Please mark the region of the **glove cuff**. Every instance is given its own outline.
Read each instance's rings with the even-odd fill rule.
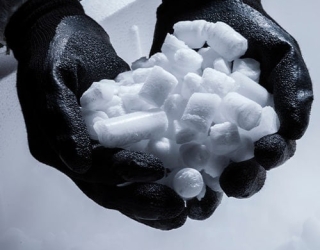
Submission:
[[[82,5],[76,0],[29,0],[18,9],[11,17],[5,31],[5,35],[8,47],[12,50],[17,60],[20,60],[26,57],[31,56],[34,49],[38,49],[40,45],[47,44],[48,46],[55,33],[55,29],[64,17],[76,15],[85,15]]]

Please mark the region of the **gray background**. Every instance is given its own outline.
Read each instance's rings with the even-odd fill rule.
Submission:
[[[55,170],[40,164],[31,157],[27,147],[26,134],[22,117],[15,91],[15,75],[16,63],[12,57],[0,54],[0,249],[7,250],[67,249],[78,250],[90,249],[94,250],[110,249],[114,250],[131,249],[181,249],[185,250],[210,248],[220,250],[246,249],[274,250],[297,249],[320,250],[320,200],[318,196],[320,189],[320,171],[318,159],[320,145],[319,140],[319,84],[318,63],[319,25],[320,19],[317,13],[320,3],[316,0],[303,1],[293,0],[264,0],[263,4],[267,12],[281,25],[296,38],[299,43],[313,81],[315,98],[309,127],[305,135],[298,143],[295,156],[278,169],[270,171],[265,185],[261,192],[247,200],[240,200],[224,197],[223,202],[212,217],[202,222],[189,220],[182,228],[168,232],[159,231],[139,224],[123,216],[116,211],[107,210],[98,206],[81,193],[69,179]],[[148,54],[155,20],[155,10],[160,1],[142,0],[107,1],[83,0],[82,2],[88,14],[98,21],[106,28],[119,55],[130,63],[140,56]],[[132,24],[139,27],[139,36],[131,31]]]

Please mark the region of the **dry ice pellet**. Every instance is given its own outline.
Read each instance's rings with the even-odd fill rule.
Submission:
[[[132,70],[121,74],[114,80],[104,80],[94,83],[83,95],[80,100],[83,115],[91,138],[97,140],[106,147],[111,148],[119,147],[131,150],[148,152],[160,158],[166,168],[171,169],[170,175],[159,182],[171,187],[184,199],[203,197],[206,185],[216,191],[222,191],[219,185],[219,177],[224,169],[231,161],[238,162],[253,158],[254,142],[266,135],[277,132],[279,128],[279,120],[273,108],[273,97],[258,83],[260,74],[260,64],[255,59],[241,58],[247,50],[247,39],[223,22],[212,23],[201,20],[180,22],[174,25],[174,33],[167,35],[160,52],[148,58],[141,58],[132,64]]]

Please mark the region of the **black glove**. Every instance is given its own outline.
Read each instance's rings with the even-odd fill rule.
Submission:
[[[97,143],[90,140],[80,111],[79,100],[82,95],[94,81],[98,81],[102,79],[114,79],[119,73],[129,70],[128,66],[115,52],[105,31],[94,21],[85,14],[83,8],[77,0],[29,0],[17,10],[10,20],[6,28],[5,34],[8,44],[18,61],[17,82],[18,95],[25,121],[30,152],[36,159],[59,170],[71,178],[86,195],[104,207],[117,210],[133,219],[157,228],[168,229],[176,228],[184,224],[187,214],[183,200],[171,189],[163,185],[150,183],[166,176],[166,171],[159,159],[147,154],[127,151],[120,149],[106,149]],[[132,182],[135,184],[123,186],[116,185],[127,182]]]
[[[313,96],[311,80],[306,66],[304,62],[297,42],[264,11],[260,0],[163,0],[157,11],[157,20],[153,43],[150,54],[159,53],[167,33],[173,33],[173,26],[177,21],[194,20],[205,20],[211,22],[221,21],[228,24],[241,34],[248,39],[248,49],[243,58],[252,58],[260,62],[261,68],[260,84],[274,95],[275,109],[280,121],[280,128],[277,133],[263,137],[255,143],[255,157],[251,160],[239,163],[233,163],[225,169],[220,178],[220,185],[227,195],[239,198],[250,197],[263,187],[266,176],[266,171],[280,165],[293,156],[296,146],[295,141],[302,137],[308,125],[310,112]]]

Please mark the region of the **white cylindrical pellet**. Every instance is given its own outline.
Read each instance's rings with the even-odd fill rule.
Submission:
[[[167,117],[164,111],[156,110],[151,110],[149,111],[143,111],[127,114],[120,117],[109,118],[109,119],[103,121],[99,121],[94,124],[94,128],[99,138],[100,143],[106,147],[111,148],[119,147],[146,139],[150,139],[156,137],[160,137],[164,134],[167,129],[168,125]]]
[[[139,84],[135,83],[137,84],[128,85],[124,85],[119,87],[118,90],[118,96],[122,97],[121,96],[123,95],[128,94],[138,94],[141,89],[143,85],[143,83],[137,83]]]
[[[152,70],[148,77],[146,81],[143,85],[139,93],[140,97],[144,98],[149,103],[158,107],[162,105],[169,94],[174,88],[177,85],[178,81],[174,76],[160,67],[159,66],[155,66]]]
[[[82,115],[84,119],[88,133],[91,139],[98,140],[98,136],[95,131],[93,127],[94,123],[100,120],[104,120],[109,118],[107,114],[105,112],[101,111],[90,110],[82,108],[81,109]]]
[[[180,171],[176,173],[173,179],[173,187],[176,192],[183,198],[185,199],[189,199],[195,197],[200,194],[203,188],[204,183],[200,172],[194,169],[190,168],[185,168],[180,170]]]
[[[230,157],[231,161],[235,162],[239,162],[244,161],[250,159],[254,157],[254,144],[252,140],[249,136],[242,134],[240,134],[240,136],[241,142],[239,147],[234,151],[227,155]]]
[[[195,73],[189,73],[185,75],[183,81],[181,88],[181,94],[185,99],[189,99],[193,93],[198,92],[202,92],[201,86],[202,78],[202,77]]]
[[[230,161],[230,160],[228,157],[224,156],[220,156],[212,154],[211,155],[207,165],[205,166],[204,171],[206,173],[212,177],[212,178],[219,177],[225,168],[229,165]]]
[[[123,148],[127,150],[136,151],[145,152],[147,147],[147,145],[149,142],[149,140],[145,139],[147,140],[142,140],[135,143],[132,143],[124,146]]]
[[[131,48],[135,48],[135,51],[130,52],[132,53],[135,52],[135,57],[133,58],[140,58],[142,54],[141,43],[139,28],[137,25],[133,25],[130,29],[130,37],[132,37],[131,42]]]
[[[228,122],[226,122],[221,124],[216,124],[210,128],[210,137],[212,145],[212,152],[217,155],[225,155],[237,149],[240,145],[240,137],[239,133],[238,128],[235,124]]]
[[[202,57],[203,58],[202,67],[201,67],[203,70],[207,68],[213,68],[213,64],[215,60],[221,57],[213,48],[207,47],[205,48],[201,48],[198,52]]]
[[[180,40],[184,41],[189,47],[194,49],[203,47],[207,39],[207,33],[205,28],[207,23],[205,20],[197,20],[193,21],[182,21],[177,23],[173,25],[174,31],[173,35],[174,35]]]
[[[214,191],[219,192],[223,192],[223,191],[220,185],[219,180],[220,176],[214,177],[214,178],[210,176],[210,175],[205,172],[202,172],[202,176],[204,181],[204,184]]]
[[[151,56],[149,59],[145,57],[142,57],[134,62],[133,62],[131,66],[132,70],[136,70],[142,68],[151,68],[155,66],[159,66],[167,70],[168,69],[169,61],[165,54],[158,52]]]
[[[248,47],[247,39],[244,38],[241,34],[237,32],[230,26],[225,23],[221,22],[217,22],[214,26],[210,33],[208,33],[208,40],[207,42],[209,46],[214,48],[220,55],[229,61],[231,61],[244,55]]]
[[[138,69],[137,69],[132,72],[132,76],[135,83],[141,83],[145,82],[150,73],[151,73],[152,69],[153,68],[140,68]]]
[[[121,97],[124,109],[125,109],[126,113],[130,113],[138,111],[145,111],[150,109],[155,108],[155,107],[145,101],[144,99],[140,98],[138,94],[134,94],[126,93],[128,94],[123,94]]]
[[[183,77],[188,73],[193,72],[195,73],[199,71],[201,67],[203,59],[202,56],[193,50],[188,48],[187,49],[183,48],[176,51],[174,55],[172,68],[171,72],[176,75]]]
[[[257,61],[251,58],[244,58],[242,59],[235,59],[233,62],[233,67],[232,71],[235,72],[239,72],[245,75],[250,78],[256,82],[259,82],[260,74],[261,72],[260,67],[260,63]]]
[[[122,116],[126,114],[126,112],[123,106],[121,105],[117,105],[119,106],[113,106],[106,109],[106,112],[107,114],[110,118]]]
[[[275,111],[272,107],[268,106],[267,106],[262,109],[262,111],[261,120],[259,126],[256,127],[251,130],[249,134],[251,138],[254,142],[258,140],[264,136],[275,133],[279,130],[280,124],[280,123],[279,119]]]
[[[185,110],[182,116],[181,121],[187,125],[196,130],[203,133],[207,133],[212,122],[215,112],[220,105],[221,99],[218,95],[214,94],[206,93],[194,93],[190,98],[188,102]]]
[[[174,127],[175,139],[177,144],[181,144],[189,142],[197,139],[199,133],[196,130],[182,124],[178,121],[176,120],[175,119],[173,123]]]
[[[115,88],[113,84],[109,84],[105,81],[100,81],[102,82],[94,82],[87,91],[84,92],[80,99],[80,103],[83,108],[90,110],[102,110],[102,107],[113,98],[114,90]]]
[[[230,75],[235,81],[238,84],[239,88],[235,91],[242,95],[258,103],[263,107],[267,105],[269,100],[269,95],[270,95],[266,89],[259,84],[254,81],[250,78],[243,74],[239,72],[235,72]]]
[[[209,159],[210,155],[210,153],[205,145],[200,144],[195,142],[190,142],[192,143],[186,143],[181,145],[179,151],[183,162],[186,166],[199,170],[199,171],[203,169],[207,163]]]
[[[115,79],[115,81],[123,85],[130,85],[134,83],[132,76],[132,71],[127,71],[120,73]]]
[[[157,66],[161,67],[166,70],[171,67],[170,64],[170,63],[166,55],[162,53],[159,52],[151,56],[148,62],[153,68],[153,66]]]
[[[164,166],[165,167],[171,169],[178,167],[178,145],[176,144],[171,140],[167,138],[163,137],[164,138],[149,140],[149,143],[147,144],[146,151],[147,152],[152,154],[159,158],[163,162]]]
[[[173,35],[169,34],[168,33],[163,44],[161,48],[162,53],[170,60],[173,61],[174,55],[178,49],[188,49],[189,47],[182,41]]]
[[[168,117],[169,120],[180,119],[184,111],[186,104],[186,102],[180,94],[172,94],[166,99],[163,105],[163,109],[166,113]]]
[[[246,130],[250,130],[255,127],[259,125],[261,117],[262,107],[257,103],[235,92],[230,92],[223,98],[220,106],[223,116],[229,121]]]
[[[217,70],[210,68],[206,68],[203,72],[202,81],[202,85],[205,90],[209,93],[212,93],[217,94],[221,97],[223,97],[228,93],[236,90],[238,87],[234,79],[223,73]]]
[[[126,112],[124,108],[122,99],[118,96],[114,95],[116,96],[113,96],[112,100],[105,104],[105,105],[102,109],[109,117],[110,118],[124,115]]]
[[[225,58],[220,57],[215,60],[214,59],[213,66],[214,69],[219,71],[228,75],[231,73],[231,63],[224,59]]]

